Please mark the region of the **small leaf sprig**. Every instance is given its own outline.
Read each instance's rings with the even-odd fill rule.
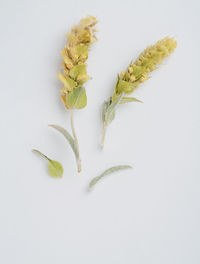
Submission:
[[[64,86],[61,91],[61,98],[64,103],[65,107],[70,110],[70,115],[72,134],[73,136],[62,127],[54,125],[49,125],[52,127],[64,135],[64,136],[68,141],[75,155],[77,164],[78,172],[82,171],[81,170],[81,162],[79,150],[79,146],[77,137],[74,125],[74,109],[80,109],[84,108],[87,104],[87,99],[86,92],[84,87],[84,83],[91,79],[87,72],[87,64],[85,63],[88,57],[89,48],[93,43],[97,41],[95,33],[96,31],[95,26],[97,22],[96,18],[90,15],[85,18],[81,20],[79,24],[71,28],[71,33],[67,35],[67,44],[61,52],[63,60],[62,66],[63,71],[58,73],[58,77]]]
[[[149,79],[149,75],[153,70],[157,69],[164,59],[170,55],[174,50],[178,44],[174,38],[165,37],[157,42],[155,45],[147,47],[139,56],[135,62],[131,62],[126,71],[122,71],[120,75],[118,75],[117,82],[113,93],[109,100],[103,103],[102,112],[103,132],[101,144],[102,148],[104,145],[105,136],[107,128],[112,121],[115,117],[116,110],[120,104],[131,102],[142,102],[134,97],[125,97],[125,94],[129,95],[135,91],[140,85],[142,83]]]
[[[34,149],[33,148],[33,152],[37,153],[38,154],[42,157],[48,161],[48,166],[49,172],[52,177],[58,178],[62,178],[63,176],[63,171],[64,171],[62,166],[60,162],[53,160],[48,157],[38,150]]]

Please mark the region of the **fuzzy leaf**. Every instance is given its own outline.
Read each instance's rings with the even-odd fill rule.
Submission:
[[[122,93],[126,93],[127,94],[132,93],[135,88],[136,88],[136,84],[134,83],[130,83],[132,82],[125,81],[121,79],[118,82],[117,88],[116,86],[117,92],[118,94]]]
[[[123,97],[120,102],[120,104],[122,104],[132,102],[138,102],[143,103],[143,102],[134,97]]]
[[[85,61],[88,57],[88,46],[87,46],[83,44],[79,44],[81,45],[77,45],[73,47],[70,49],[70,53],[74,61],[81,60]]]
[[[115,113],[118,105],[119,105],[121,98],[122,100],[123,94],[124,93],[120,94],[116,100],[109,105],[108,105],[106,110],[104,110],[105,112],[104,119],[107,125],[111,123],[113,120],[115,116]]]
[[[74,68],[73,67],[73,61],[69,58],[68,54],[67,56],[64,50],[63,51],[62,49],[61,54],[66,65],[68,69]]]
[[[77,65],[75,66],[71,69],[69,74],[71,78],[75,79],[74,80],[78,79],[78,77],[80,78],[82,76],[87,76],[86,64],[80,64],[82,65]]]
[[[64,172],[62,165],[58,161],[52,160],[45,155],[39,151],[35,149],[32,150],[37,153],[42,157],[45,158],[48,162],[48,166],[50,175],[53,177],[58,178],[62,178],[63,174],[63,170]]]
[[[118,166],[112,167],[103,172],[102,174],[92,179],[89,184],[89,190],[91,190],[97,182],[106,176],[115,172],[126,169],[132,168],[131,166],[127,165],[122,165]]]
[[[75,143],[73,138],[67,130],[60,126],[51,124],[51,125],[48,126],[51,127],[55,129],[61,133],[66,139],[69,143],[74,153],[76,158],[78,158],[78,154],[79,155],[77,150],[75,146]]]
[[[59,72],[58,75],[58,77],[60,80],[64,85],[64,90],[60,90],[62,91],[66,90],[68,91],[72,91],[77,85],[77,83],[73,80],[70,78],[66,76],[65,76]]]
[[[102,121],[105,122],[106,120],[105,119],[105,115],[109,105],[111,104],[110,101],[111,100],[107,101],[104,101],[103,105],[102,106]]]
[[[87,98],[86,94],[85,89],[84,87],[79,87],[77,88],[76,88],[71,92],[67,94],[66,95],[65,101],[68,108],[75,109],[79,109],[84,108],[87,104]]]
[[[63,174],[63,169],[62,165],[58,162],[53,160],[49,160],[48,165],[49,171],[51,175],[52,176],[58,178],[62,178]]]

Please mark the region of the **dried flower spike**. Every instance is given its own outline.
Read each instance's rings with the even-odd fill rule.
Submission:
[[[130,94],[138,88],[140,84],[144,82],[150,78],[149,75],[153,70],[157,69],[164,59],[170,55],[173,52],[177,45],[177,42],[173,38],[165,37],[164,39],[160,40],[154,45],[147,48],[141,53],[135,63],[131,62],[126,71],[121,72],[120,77],[118,74],[118,79],[112,96],[109,100],[104,102],[102,112],[103,129],[103,133],[101,145],[103,148],[106,130],[108,126],[112,121],[114,119],[116,110],[119,104],[137,101],[138,102],[142,102],[134,97],[125,97],[124,94]]]
[[[62,73],[60,72],[58,73],[58,77],[63,84],[63,87],[61,91],[61,97],[67,109],[70,109],[71,115],[71,125],[73,137],[63,128],[59,126],[51,125],[53,127],[63,134],[70,144],[75,154],[77,163],[78,171],[79,173],[81,170],[81,161],[79,151],[79,147],[77,138],[74,126],[73,115],[73,109],[79,109],[84,108],[87,104],[87,98],[85,89],[83,85],[87,82],[90,78],[87,73],[87,64],[85,63],[88,57],[89,48],[93,43],[97,41],[95,34],[96,31],[95,26],[97,22],[96,18],[90,15],[85,18],[81,20],[79,24],[71,29],[71,33],[67,34],[67,44],[61,52],[63,60],[62,67]]]
[[[78,25],[73,27],[70,34],[69,33],[67,38],[68,40],[66,47],[61,52],[63,60],[62,66],[64,71],[58,73],[58,77],[65,87],[61,90],[62,94],[61,97],[67,109],[72,109],[74,108],[79,109],[85,107],[87,103],[86,93],[83,84],[91,78],[87,74],[87,65],[85,62],[88,57],[88,52],[91,45],[97,40],[95,34],[96,31],[94,27],[97,22],[96,18],[92,16],[89,16],[84,19],[82,19]]]

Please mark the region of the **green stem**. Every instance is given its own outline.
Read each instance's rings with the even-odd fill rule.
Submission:
[[[77,136],[75,131],[74,122],[74,111],[75,110],[71,109],[70,114],[71,127],[73,136],[74,138],[74,142],[77,153],[78,154],[76,160],[77,162],[78,172],[81,172],[81,161],[79,151],[79,146]]]

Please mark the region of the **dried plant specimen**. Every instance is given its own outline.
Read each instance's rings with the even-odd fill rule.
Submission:
[[[115,117],[116,110],[120,104],[131,102],[142,102],[134,97],[127,97],[125,96],[133,93],[140,85],[140,84],[144,82],[150,78],[149,74],[154,70],[157,69],[160,64],[162,64],[163,59],[167,57],[173,52],[177,45],[177,42],[173,38],[165,37],[164,39],[160,40],[154,45],[147,48],[141,53],[135,62],[131,62],[126,71],[122,71],[118,77],[116,85],[112,95],[109,100],[104,102],[102,110],[103,132],[101,144],[102,148],[104,145],[105,136],[107,128],[112,121]]]
[[[85,89],[84,84],[91,78],[87,73],[87,66],[86,61],[88,57],[88,53],[91,45],[98,40],[95,35],[96,30],[95,26],[97,22],[96,18],[90,15],[85,18],[81,20],[77,26],[72,27],[71,32],[67,36],[67,44],[61,52],[63,60],[62,67],[62,72],[58,72],[58,77],[62,83],[63,87],[61,91],[61,97],[66,109],[70,111],[71,116],[70,120],[71,120],[72,137],[64,128],[54,125],[49,125],[64,135],[68,141],[73,150],[76,157],[78,172],[82,171],[81,170],[81,162],[79,150],[79,146],[77,136],[75,131],[74,122],[74,114],[73,116],[74,109],[80,109],[84,108],[87,104],[87,98]]]

